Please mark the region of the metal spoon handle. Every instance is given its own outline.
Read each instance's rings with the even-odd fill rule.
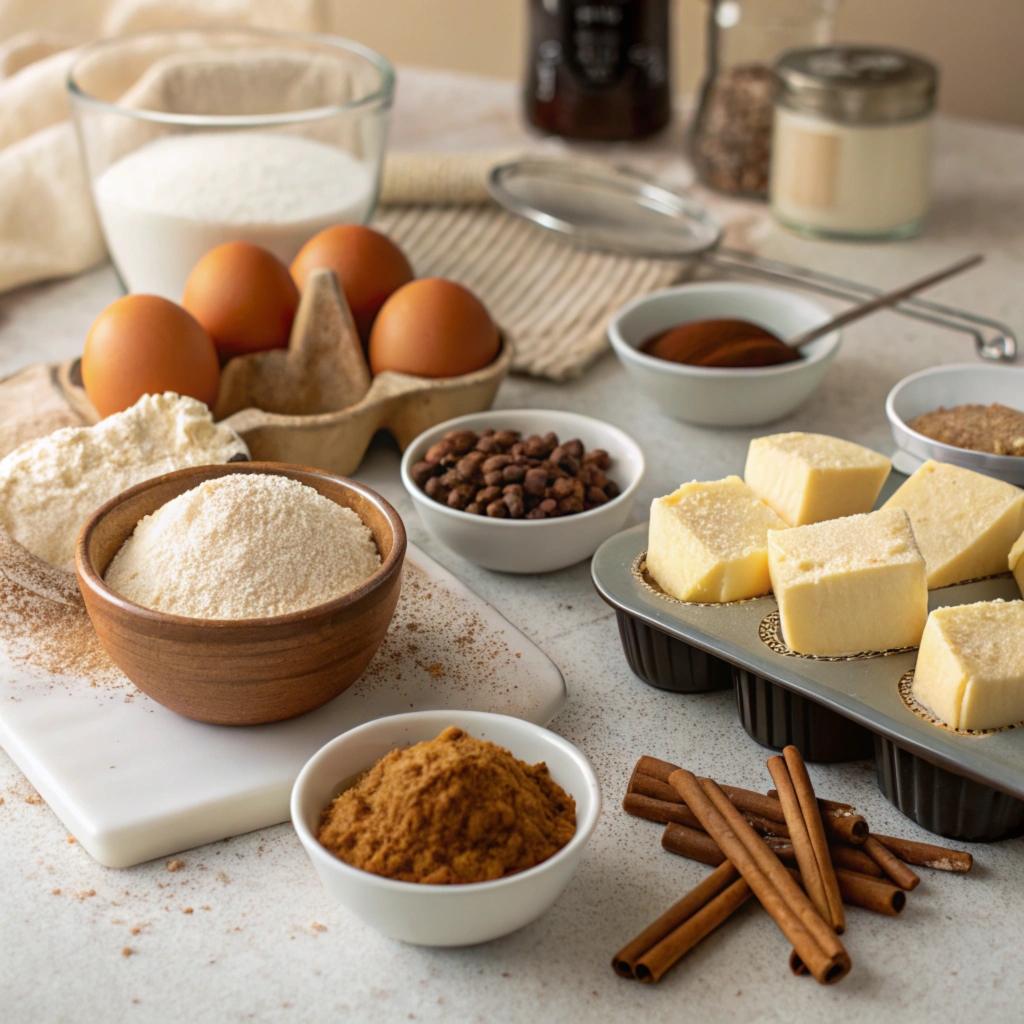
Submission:
[[[914,294],[975,266],[983,261],[984,255],[977,254],[961,260],[939,271],[849,308],[828,321],[785,342],[790,346],[799,348],[820,337],[883,308],[893,305]]]

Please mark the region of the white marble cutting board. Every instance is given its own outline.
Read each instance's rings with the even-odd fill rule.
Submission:
[[[180,717],[143,695],[106,660],[73,593],[60,594],[47,582],[0,558],[0,743],[77,840],[97,860],[110,868],[127,866],[287,820],[290,788],[302,765],[321,745],[349,728],[375,718],[416,709],[472,709],[504,713],[545,725],[563,706],[567,694],[559,669],[515,627],[441,566],[410,543],[398,608],[385,642],[361,680],[321,709],[289,721],[258,727],[214,727]]]

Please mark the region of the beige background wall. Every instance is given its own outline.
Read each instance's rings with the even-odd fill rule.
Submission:
[[[938,62],[942,69],[941,106],[945,112],[1024,125],[1024,0],[842,0],[837,39],[885,43],[918,50]],[[380,50],[395,62],[468,71],[509,78],[519,78],[524,57],[527,0],[323,0],[330,6],[334,30]],[[691,91],[701,72],[703,27],[706,6],[703,0],[673,0],[676,91]]]

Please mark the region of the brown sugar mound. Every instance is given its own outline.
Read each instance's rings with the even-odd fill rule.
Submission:
[[[996,403],[987,406],[979,404],[964,404],[947,409],[943,407],[920,415],[909,422],[910,428],[935,440],[960,448],[1001,455],[1024,456],[1024,412]]]
[[[455,727],[449,727],[433,740],[389,753],[372,767],[356,785],[339,795],[324,811],[318,836],[321,844],[345,863],[389,878],[431,884],[473,883],[495,879],[536,866],[564,847],[576,832],[575,800],[551,779],[545,764],[528,765],[493,743],[476,739]]]

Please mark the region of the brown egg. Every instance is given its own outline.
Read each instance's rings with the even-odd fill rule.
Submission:
[[[412,280],[414,276],[412,268],[404,253],[386,236],[362,225],[340,224],[321,231],[305,244],[291,265],[291,274],[300,290],[304,289],[306,280],[311,271],[320,267],[333,270],[345,295],[364,343],[368,340],[374,319],[385,302],[395,291]]]
[[[493,361],[499,351],[499,336],[497,328],[484,305],[467,289],[451,281],[438,278],[426,278],[411,282],[398,290],[383,306],[373,326],[369,347],[369,363],[374,374],[389,370],[425,377],[451,377],[479,370]]]
[[[86,393],[99,414],[104,417],[128,408],[145,394],[169,391],[195,398],[212,407],[217,397],[220,370],[216,350],[210,336],[188,312],[166,299],[154,295],[132,294],[117,300],[106,308],[94,321],[88,333],[81,361],[81,373]]]
[[[182,304],[210,334],[223,361],[242,354],[286,347],[299,299],[298,290],[286,266],[268,251],[248,242],[236,241],[223,244],[208,252],[191,271],[184,289]]]

